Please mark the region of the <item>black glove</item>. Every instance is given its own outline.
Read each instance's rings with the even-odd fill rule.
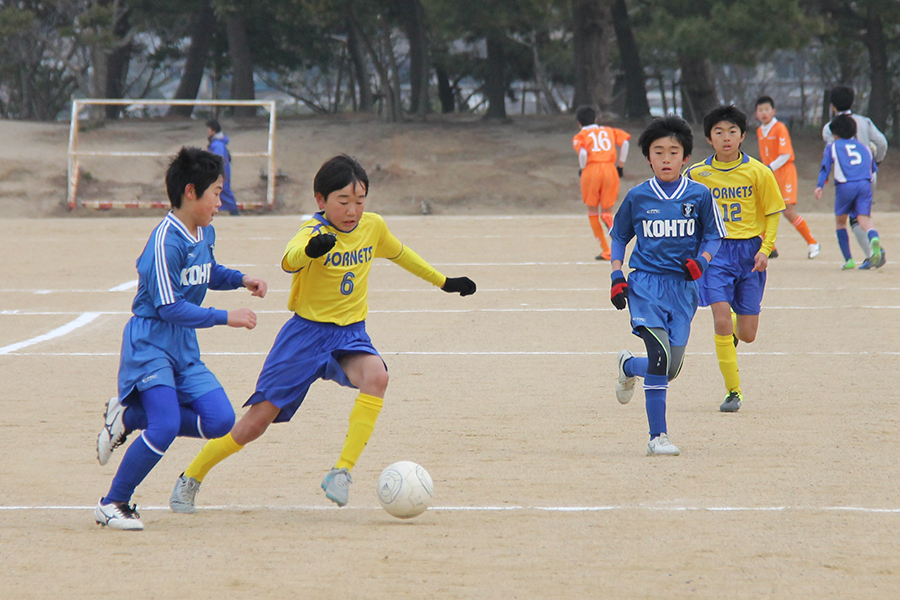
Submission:
[[[628,293],[628,285],[623,273],[621,270],[614,270],[611,275],[612,282],[611,293],[611,301],[617,310],[622,310],[626,308]]]
[[[466,277],[450,278],[448,277],[441,289],[446,292],[451,293],[458,293],[462,296],[466,296],[474,294],[476,291],[476,284],[470,279]]]
[[[621,167],[617,166],[616,168],[618,175],[620,179],[622,178],[624,174],[624,170],[623,167]]]
[[[692,281],[699,279],[710,263],[702,256],[698,256],[697,258],[692,258],[686,259],[682,262],[681,267],[685,274],[685,280]]]
[[[309,241],[305,249],[305,253],[311,258],[318,258],[324,255],[336,245],[336,235],[332,233],[324,233],[312,237]]]

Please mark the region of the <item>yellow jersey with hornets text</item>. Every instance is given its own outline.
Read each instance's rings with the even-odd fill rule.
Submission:
[[[293,274],[288,308],[301,317],[313,321],[347,325],[365,320],[368,310],[367,297],[369,273],[375,258],[387,258],[412,273],[436,286],[443,286],[447,279],[390,233],[382,217],[374,213],[364,213],[353,231],[344,232],[332,226],[321,212],[305,223],[287,245],[282,261],[282,269]],[[314,259],[307,256],[305,249],[311,237],[326,233],[334,233],[337,239],[335,246],[323,256]]]
[[[714,155],[688,168],[685,173],[685,177],[706,185],[710,190],[714,200],[720,208],[727,232],[726,239],[749,239],[764,234],[766,217],[784,211],[785,204],[776,180],[771,170],[759,161],[742,152],[740,158],[734,162],[726,163],[715,160]]]

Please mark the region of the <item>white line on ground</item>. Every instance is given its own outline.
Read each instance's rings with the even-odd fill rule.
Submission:
[[[138,280],[133,280],[113,287],[108,290],[109,292],[113,292],[130,291],[137,288]]]
[[[527,506],[512,505],[508,506],[431,506],[428,511],[469,512],[502,512],[525,511],[554,512],[645,511],[664,512],[785,512],[789,511],[802,512],[851,512],[875,514],[900,514],[900,508],[883,508],[840,506],[672,506],[637,505],[582,506]],[[334,510],[349,511],[353,510],[376,511],[382,509],[374,506],[348,507],[305,505],[214,505],[197,508],[198,512],[203,511],[246,511],[250,510],[269,511],[273,510],[286,511],[313,511]],[[57,505],[24,506],[0,506],[0,511],[64,511],[68,510],[77,511],[93,510],[95,506]],[[168,506],[141,506],[140,511],[170,511]]]
[[[22,348],[59,337],[67,334],[74,330],[87,324],[99,317],[101,313],[97,312],[84,313],[74,320],[45,334],[37,336],[27,340],[11,344],[0,348],[0,355],[10,354]]]

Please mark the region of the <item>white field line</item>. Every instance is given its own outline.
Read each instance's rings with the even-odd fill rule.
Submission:
[[[0,348],[0,355],[10,354],[22,348],[63,336],[91,322],[100,316],[100,312],[84,313],[74,320],[45,334],[34,337],[30,339],[8,345]]]
[[[625,505],[571,506],[535,506],[502,505],[498,506],[433,506],[427,510],[437,512],[512,512],[533,511],[551,513],[579,513],[609,511],[693,512],[835,512],[877,514],[900,514],[900,508],[883,508],[840,506],[677,506]],[[288,512],[340,510],[344,512],[351,511],[380,511],[380,507],[371,506],[355,507],[347,507],[307,505],[214,505],[197,508],[198,512],[205,511],[270,511],[274,510]],[[22,505],[20,506],[0,506],[0,511],[84,511],[93,510],[95,506],[61,505]],[[171,509],[167,506],[141,506],[139,511],[167,511]]]

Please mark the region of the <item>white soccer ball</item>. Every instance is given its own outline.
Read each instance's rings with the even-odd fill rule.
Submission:
[[[401,461],[391,465],[385,469],[378,478],[377,489],[378,498],[382,508],[392,516],[402,519],[408,519],[423,513],[430,505],[433,499],[433,483],[429,474],[422,466],[410,461]]]

